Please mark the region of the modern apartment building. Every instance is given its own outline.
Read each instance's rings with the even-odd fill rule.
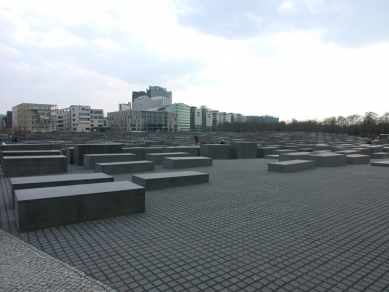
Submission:
[[[267,123],[278,123],[279,121],[279,117],[266,115],[262,115],[264,116],[246,116],[246,121],[249,122]]]
[[[111,132],[127,132],[138,131],[157,132],[155,131],[164,132],[168,132],[177,131],[177,114],[164,111],[141,111],[132,110],[128,111],[124,111],[112,112],[107,113],[109,126]]]
[[[108,127],[108,123],[106,118],[104,118],[104,113],[103,109],[91,109],[90,106],[82,105],[71,105],[69,108],[59,109],[56,111],[57,119],[57,131],[62,132],[82,132],[101,131],[105,131]]]
[[[42,104],[22,103],[12,108],[12,126],[15,131],[28,132],[49,132],[56,131],[56,124],[57,120],[56,115],[57,105],[46,104]]]

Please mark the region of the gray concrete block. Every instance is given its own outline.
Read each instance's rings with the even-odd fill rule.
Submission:
[[[316,143],[313,147],[313,151],[324,150],[331,150],[331,146],[327,144],[321,143],[317,144]]]
[[[153,161],[155,164],[156,165],[162,165],[164,157],[188,157],[190,156],[189,153],[185,152],[172,152],[168,153],[146,153],[145,155],[145,159],[149,161]]]
[[[361,154],[361,151],[357,149],[346,149],[348,150],[344,150],[336,151],[336,153],[338,153],[347,155],[356,154]]]
[[[62,155],[51,156],[19,156],[3,157],[3,172],[5,177],[15,177],[30,176],[50,174],[61,173],[67,172],[67,157]]]
[[[190,155],[188,156],[199,156],[200,150],[200,146],[170,146],[164,148],[164,152],[186,152]]]
[[[359,152],[359,154],[365,155],[369,155],[371,154],[371,150],[368,148],[361,147],[357,147],[355,148],[351,148],[351,150],[358,150]]]
[[[144,160],[145,158],[145,147],[129,147],[127,148],[122,148],[122,152],[125,153],[131,153],[136,155],[137,156],[136,160]]]
[[[69,147],[66,149],[67,155],[66,154],[68,163],[69,164],[74,164],[74,147]]]
[[[299,160],[312,160],[312,158],[310,156],[310,152],[291,152],[289,153],[280,154],[279,157],[279,161]]]
[[[137,157],[137,155],[136,154],[128,153],[107,153],[103,154],[84,154],[84,168],[90,170],[94,170],[95,168],[95,164],[98,163],[118,162],[135,161]]]
[[[195,171],[182,171],[180,172],[170,172],[160,173],[140,174],[136,174],[132,175],[132,182],[141,186],[145,187],[146,191],[151,190],[167,188],[172,187],[182,186],[194,184],[205,183],[209,182],[209,174]]]
[[[389,158],[389,153],[387,152],[374,152],[370,154],[370,157],[373,159],[380,159]]]
[[[381,145],[368,145],[363,147],[370,149],[370,153],[384,152],[382,151],[384,151],[383,148],[385,146]]]
[[[222,159],[230,159],[230,150],[231,146],[230,145],[222,144],[201,144],[200,147],[200,156],[207,157],[211,158],[215,160]]]
[[[284,173],[290,173],[300,171],[313,169],[314,167],[314,161],[310,160],[291,160],[287,161],[269,163],[268,166],[268,171]]]
[[[233,159],[252,159],[257,158],[257,143],[255,142],[233,142],[231,143],[230,154],[230,158]]]
[[[351,154],[346,156],[346,160],[347,164],[357,165],[362,164],[369,164],[370,162],[370,155],[355,154]]]
[[[310,155],[315,163],[315,166],[324,167],[331,167],[342,166],[346,165],[346,155],[337,153],[329,152],[324,152],[320,153],[311,154]]]
[[[265,156],[270,155],[272,155],[274,150],[280,149],[280,147],[276,146],[274,147],[270,146],[266,146],[264,147],[257,147],[257,158],[265,158]]]
[[[387,167],[389,167],[389,160],[385,160],[381,161],[371,162],[371,166]]]
[[[105,174],[101,173],[92,173],[88,174],[72,174],[58,175],[42,176],[38,176],[10,178],[11,190],[11,203],[14,208],[14,190],[37,188],[72,185],[83,184],[99,183],[108,182],[113,182],[114,178]]]
[[[129,162],[121,162],[101,163],[97,163],[95,166],[95,172],[102,172],[108,174],[131,173],[150,171],[154,171],[155,170],[155,166],[154,162],[150,161],[131,161]]]
[[[263,158],[268,159],[277,159],[278,160],[280,156],[281,155],[275,154],[271,154],[273,155],[267,155]]]
[[[19,190],[15,190],[15,213],[16,221],[19,232],[26,232],[95,220],[137,213],[145,211],[145,188],[127,181],[126,181],[92,184],[53,187]]]
[[[195,167],[212,166],[212,162],[213,160],[211,158],[198,156],[196,157],[165,157],[163,160],[163,168],[172,169],[190,168]]]
[[[108,144],[80,144],[74,145],[74,164],[79,166],[83,166],[84,164],[83,157],[84,159],[84,154],[92,154],[113,153],[122,153],[122,148],[123,144],[112,143],[110,144],[106,143]]]
[[[277,154],[279,155],[283,154],[296,152],[298,150],[286,149],[275,149],[277,150],[273,150],[273,154]]]

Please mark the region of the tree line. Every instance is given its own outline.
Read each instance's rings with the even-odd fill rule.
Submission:
[[[254,131],[285,131],[308,132],[318,132],[342,134],[362,136],[363,137],[370,137],[377,136],[381,134],[389,134],[389,112],[387,112],[381,116],[373,112],[367,112],[363,115],[352,115],[345,117],[341,116],[335,117],[335,116],[326,118],[320,121],[315,119],[311,120],[300,121],[293,119],[290,121],[285,121],[269,123],[259,122],[242,122],[226,123],[214,125],[212,130],[217,131],[243,132]]]

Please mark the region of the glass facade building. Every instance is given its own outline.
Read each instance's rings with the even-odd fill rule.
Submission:
[[[177,131],[190,131],[191,127],[190,126],[190,106],[187,105],[182,103],[175,103],[166,107],[166,111],[172,113],[176,113],[177,115]]]

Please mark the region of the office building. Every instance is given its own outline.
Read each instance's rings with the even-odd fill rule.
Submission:
[[[213,119],[212,110],[204,105],[203,104],[200,108],[202,113],[202,127],[204,131],[210,131],[212,128],[213,123]]]
[[[132,110],[128,111],[123,111],[113,112],[107,113],[109,126],[111,132],[130,132],[134,131],[161,132],[168,132],[177,131],[177,114],[164,111],[141,111]]]
[[[262,115],[264,116],[246,116],[246,122],[250,122],[265,123],[279,123],[279,117],[272,116],[266,115]]]
[[[157,108],[165,106],[172,104],[172,98],[167,97],[163,96],[147,97],[149,96],[141,96],[136,99],[133,104],[133,110],[142,111],[149,110],[147,109]]]
[[[147,96],[152,97],[162,96],[168,98],[172,99],[172,93],[171,91],[167,91],[167,89],[159,86],[149,86],[149,89],[147,89]]]
[[[165,107],[166,111],[172,113],[176,113],[177,115],[177,131],[190,131],[190,106],[187,105],[183,103],[175,103]]]
[[[45,104],[22,103],[12,108],[12,126],[15,131],[20,132],[49,132],[56,131],[56,121],[57,123],[56,115],[57,105]]]
[[[122,103],[124,104],[120,103],[119,105],[119,109],[118,110],[120,111],[129,110],[133,109],[131,107],[131,102],[126,103],[128,104]]]
[[[201,131],[203,130],[202,123],[202,110],[195,107],[190,107],[190,130],[193,131]]]
[[[133,91],[132,94],[132,105],[134,102],[138,97],[147,95],[148,94],[144,91]]]

